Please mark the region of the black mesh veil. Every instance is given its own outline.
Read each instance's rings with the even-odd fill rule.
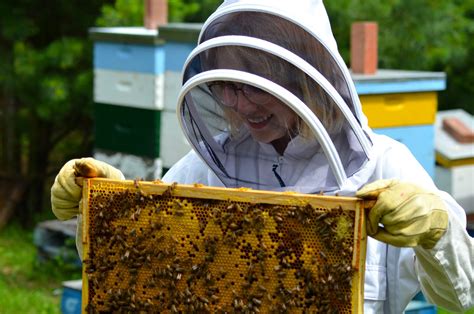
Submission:
[[[319,172],[323,171],[324,185],[330,184],[334,189],[338,184],[325,154],[336,151],[322,124],[315,127],[325,135],[316,137],[310,132],[307,136],[293,135],[282,156],[271,143],[267,143],[244,122],[240,122],[228,108],[222,106],[221,102],[213,96],[209,89],[209,84],[213,83],[208,77],[204,83],[196,84],[192,83],[190,89],[182,95],[182,104],[180,111],[182,119],[183,128],[194,148],[224,183],[227,187],[248,187],[257,189],[276,190],[295,190],[309,192],[313,186],[304,186],[301,180],[315,159],[325,167],[315,167]],[[288,110],[291,106],[296,109],[293,115],[302,117],[306,115],[305,121],[300,121],[301,124],[314,124],[314,118],[307,118],[309,112],[306,107],[302,106],[302,102],[288,91],[265,79],[267,86],[256,80],[246,77],[247,73],[229,70],[230,75],[221,75],[221,81],[243,84],[252,82],[255,87],[268,89],[269,93],[275,92],[280,98],[273,96],[273,101]],[[272,117],[259,124],[266,124],[264,133],[278,132],[288,132],[287,126],[278,123],[283,120]],[[340,159],[332,162],[342,168]],[[195,79],[202,79],[198,74]],[[320,143],[324,143],[325,147],[321,147]],[[213,74],[219,71],[209,71]]]
[[[358,116],[355,111],[354,98],[357,95],[351,95],[350,88],[342,70],[338,62],[338,58],[317,38],[302,27],[283,17],[268,12],[252,11],[229,13],[215,19],[204,30],[200,38],[200,43],[215,37],[230,35],[239,35],[262,39],[280,46],[294,53],[309,63],[325,77],[330,82],[353,112],[356,118]]]

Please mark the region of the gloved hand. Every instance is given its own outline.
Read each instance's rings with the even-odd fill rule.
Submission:
[[[446,231],[448,224],[448,213],[442,200],[438,195],[426,191],[414,184],[403,182],[396,180],[378,180],[363,187],[356,194],[356,196],[364,199],[377,199],[376,203],[370,210],[367,220],[367,234],[380,241],[399,247],[411,247],[420,246],[426,249],[432,249]],[[380,222],[384,227],[379,226]]]
[[[68,161],[61,169],[57,176],[51,189],[51,199],[52,209],[57,218],[61,220],[69,219],[79,214],[79,203],[82,197],[82,182],[84,178],[89,178],[100,177],[114,179],[125,179],[121,171],[103,162],[90,158],[82,158]]]

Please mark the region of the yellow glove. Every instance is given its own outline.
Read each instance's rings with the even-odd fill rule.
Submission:
[[[448,214],[441,198],[435,194],[424,190],[416,185],[396,180],[379,180],[365,186],[356,193],[356,196],[365,199],[377,199],[376,203],[370,210],[367,220],[367,234],[380,241],[399,247],[411,247],[420,246],[426,249],[432,249],[446,231],[448,224]],[[379,223],[383,224],[382,228]]]
[[[79,205],[82,195],[82,182],[84,178],[100,177],[114,179],[124,179],[123,174],[117,169],[103,162],[90,158],[82,158],[68,161],[61,169],[57,176],[51,189],[51,201],[53,213],[55,214],[58,219],[63,220],[69,219],[79,214]]]

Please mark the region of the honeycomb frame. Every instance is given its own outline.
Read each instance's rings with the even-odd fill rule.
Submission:
[[[364,201],[359,198],[302,194],[291,192],[275,192],[211,187],[199,185],[166,184],[162,182],[98,179],[84,180],[82,211],[83,217],[83,274],[82,313],[124,312],[170,313],[362,313],[366,241]]]

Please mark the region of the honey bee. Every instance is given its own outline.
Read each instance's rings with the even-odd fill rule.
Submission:
[[[177,186],[177,182],[173,182],[170,186],[168,186],[166,190],[162,193],[162,197],[170,197],[172,196],[174,191]]]

